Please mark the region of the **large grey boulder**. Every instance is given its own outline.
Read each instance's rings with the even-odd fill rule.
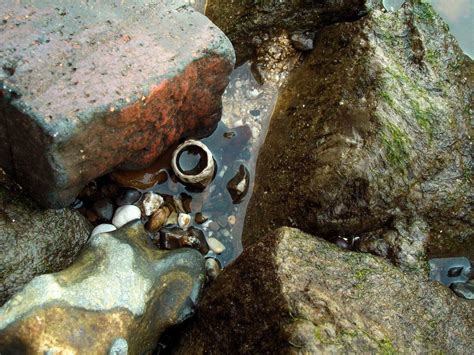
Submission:
[[[303,233],[299,230],[285,227],[277,230],[246,249],[236,262],[223,271],[211,287],[207,289],[198,309],[195,321],[188,326],[175,354],[240,354],[244,353],[295,354],[321,354],[360,353],[367,354],[426,353],[469,354],[474,346],[474,303],[458,297],[449,289],[436,282],[428,280],[413,273],[405,273],[382,258],[365,253],[350,252],[319,238]]]
[[[228,82],[235,61],[233,48],[226,36],[204,16],[182,1],[164,0],[100,1],[23,1],[6,0],[0,3],[2,18],[0,25],[0,164],[40,205],[57,208],[67,206],[86,183],[118,166],[126,168],[137,168],[147,166],[164,150],[184,136],[206,132],[215,127],[220,117],[221,107],[221,96]]]
[[[0,305],[7,301],[13,294],[17,292],[34,277],[41,274],[59,271],[69,266],[86,243],[89,237],[92,227],[89,223],[79,212],[67,209],[57,210],[44,210],[19,191],[14,191],[18,187],[1,180],[5,178],[0,169]]]
[[[474,247],[472,197],[472,148],[470,141],[469,120],[472,116],[471,91],[463,67],[465,58],[445,24],[427,2],[410,0],[397,12],[391,13],[376,9],[358,21],[341,23],[323,28],[316,36],[314,49],[290,76],[288,84],[282,91],[264,145],[259,156],[254,194],[248,208],[244,233],[244,245],[278,226],[291,225],[321,236],[361,237],[360,248],[390,258],[397,264],[407,268],[420,268],[426,253],[439,256],[451,253],[474,258]]]
[[[82,353],[105,354],[139,354],[150,353],[155,349],[161,333],[168,327],[186,319],[192,314],[199,299],[205,278],[204,259],[197,250],[184,248],[172,251],[158,250],[148,237],[142,223],[136,220],[112,232],[95,235],[77,259],[69,268],[57,273],[38,276],[0,309],[0,353],[5,354],[32,353]]]

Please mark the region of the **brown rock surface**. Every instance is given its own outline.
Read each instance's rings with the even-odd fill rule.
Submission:
[[[446,25],[428,4],[415,0],[407,2],[396,14],[375,9],[360,20],[326,27],[316,35],[314,49],[291,75],[287,86],[283,89],[270,125],[270,129],[258,160],[255,188],[248,210],[243,239],[248,246],[255,238],[279,226],[290,225],[321,236],[362,237],[359,248],[382,255],[407,268],[419,267],[427,252],[436,255],[454,252],[474,259],[473,211],[469,206],[472,201],[472,150],[469,137],[468,122],[472,111],[471,90],[466,83],[463,67],[464,57],[455,40],[449,33]]]
[[[291,228],[280,228],[246,249],[236,262],[223,271],[207,290],[200,305],[195,319],[184,332],[184,336],[174,353],[181,354],[227,354],[260,353],[282,354],[337,353],[391,354],[400,353],[448,353],[467,354],[474,346],[474,304],[470,301],[459,298],[448,288],[412,273],[404,273],[382,258],[363,253],[349,252],[321,239]]]
[[[21,4],[9,0],[0,3],[0,12],[3,20],[0,24],[0,139],[0,163],[38,203],[48,207],[61,207],[69,204],[85,183],[117,167],[138,168],[148,165],[169,146],[184,136],[205,131],[214,127],[220,117],[221,105],[220,97],[226,86],[234,63],[233,47],[224,34],[205,17],[179,1],[155,0],[134,0],[117,6],[109,2],[90,3],[83,1],[28,1]]]

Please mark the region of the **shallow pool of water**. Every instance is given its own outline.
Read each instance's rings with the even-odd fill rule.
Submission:
[[[253,188],[256,160],[260,148],[263,143],[277,98],[277,90],[275,86],[258,84],[251,72],[250,64],[246,63],[232,72],[230,82],[222,98],[223,104],[222,118],[214,132],[209,137],[200,140],[212,151],[216,165],[215,178],[204,190],[186,186],[178,181],[171,168],[171,156],[177,145],[173,146],[149,167],[140,171],[129,171],[115,172],[96,181],[96,190],[107,191],[107,186],[113,187],[115,185],[134,188],[142,192],[153,191],[163,196],[167,202],[190,213],[193,219],[192,225],[202,230],[207,238],[212,237],[217,239],[225,245],[225,251],[219,255],[210,252],[208,256],[217,258],[224,267],[242,252],[241,238],[247,205]],[[227,186],[229,182],[241,169],[242,164],[250,174],[248,193],[239,201],[233,200]],[[186,170],[194,170],[200,158],[191,152],[186,152],[180,161]],[[94,219],[91,209],[95,200],[104,198],[103,193],[93,194],[94,198],[84,202],[82,210],[85,215]],[[199,224],[195,219],[196,214],[202,214],[208,221]],[[91,221],[97,225],[103,221]],[[115,196],[105,196],[110,198]]]

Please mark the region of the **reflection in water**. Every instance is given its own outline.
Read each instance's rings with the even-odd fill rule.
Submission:
[[[472,58],[474,58],[474,42],[473,38],[474,26],[474,0],[426,0],[426,2],[430,3],[439,14],[449,25],[451,33],[455,36],[464,52]],[[404,2],[404,0],[383,0],[383,3],[386,9],[390,11],[395,11],[399,9]]]
[[[171,158],[177,144],[161,155],[150,167],[137,171],[116,171],[88,185],[79,197],[78,207],[94,225],[105,222],[97,213],[96,201],[113,198],[119,205],[118,200],[127,200],[123,204],[140,204],[140,194],[151,191],[161,195],[173,211],[190,214],[192,218],[191,225],[203,231],[206,238],[214,238],[221,242],[225,248],[218,256],[211,251],[206,256],[217,258],[223,267],[236,258],[242,251],[241,237],[246,209],[253,188],[256,160],[260,148],[264,140],[277,97],[277,88],[270,84],[260,85],[252,75],[249,62],[232,72],[230,82],[222,98],[223,106],[222,118],[214,132],[208,137],[201,140],[212,152],[216,166],[215,174],[211,183],[203,189],[185,185],[178,180],[171,168]],[[187,150],[178,156],[181,172],[195,171],[200,172],[204,167],[199,163],[203,160],[199,151]],[[176,228],[176,212],[164,218],[169,227]],[[149,222],[148,217],[143,216],[142,221]],[[133,188],[138,190],[132,190],[123,188]]]

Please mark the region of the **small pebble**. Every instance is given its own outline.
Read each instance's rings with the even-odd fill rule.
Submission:
[[[114,212],[114,207],[112,203],[109,199],[103,199],[96,201],[93,205],[93,210],[100,220],[109,221],[112,219]]]
[[[93,229],[91,233],[91,237],[93,237],[95,235],[99,234],[113,231],[117,229],[114,225],[110,224],[100,224]]]
[[[217,254],[221,254],[225,249],[225,247],[220,241],[215,238],[208,238],[207,242],[209,246],[209,247],[213,252]]]
[[[165,223],[166,225],[173,224],[178,224],[178,214],[174,211],[172,211],[169,216]]]
[[[236,217],[234,215],[230,215],[228,218],[228,222],[230,225],[234,225],[236,222]]]
[[[250,181],[250,174],[248,170],[244,165],[240,165],[239,170],[234,176],[227,184],[227,189],[231,196],[233,203],[236,204],[240,203],[246,195],[249,189]]]
[[[157,210],[150,218],[146,226],[148,230],[153,232],[159,230],[166,222],[171,212],[168,206],[163,206]]]
[[[203,232],[195,227],[191,227],[186,230],[183,230],[177,227],[163,227],[160,231],[160,236],[159,241],[160,247],[166,249],[171,250],[184,247],[194,248],[200,251],[202,255],[206,255],[209,251],[209,247],[207,243]]]
[[[468,282],[469,283],[454,283],[451,287],[456,294],[460,297],[462,297],[469,300],[474,300],[474,284],[472,284]]]
[[[219,274],[221,270],[220,264],[219,263],[216,259],[212,258],[207,258],[205,264],[206,272],[209,280],[212,281],[216,279]]]
[[[209,219],[200,212],[198,212],[195,216],[195,222],[199,224],[202,224],[206,222]]]
[[[190,215],[185,213],[179,213],[178,218],[178,224],[181,228],[185,230],[186,229],[190,226],[192,220]]]
[[[139,201],[141,197],[141,193],[137,190],[133,189],[129,188],[131,189],[124,189],[116,199],[116,202],[117,206],[132,205]]]
[[[163,205],[164,201],[163,197],[155,193],[151,192],[147,192],[144,196],[142,203],[142,206],[143,212],[146,216],[150,216],[156,211]]]
[[[140,209],[136,206],[132,205],[126,205],[118,208],[117,209],[112,220],[112,224],[119,228],[129,222],[136,219],[140,219],[141,217],[141,213]]]

